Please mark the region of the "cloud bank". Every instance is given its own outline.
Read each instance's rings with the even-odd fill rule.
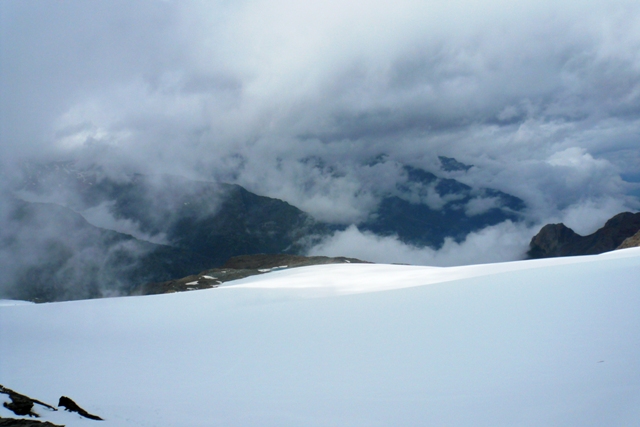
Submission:
[[[202,180],[235,182],[258,194],[284,199],[322,220],[343,223],[357,222],[375,207],[382,189],[393,188],[402,177],[394,162],[423,168],[477,187],[495,188],[523,199],[529,207],[525,225],[503,224],[468,237],[466,243],[445,245],[441,254],[420,255],[409,247],[399,248],[393,262],[431,261],[446,264],[482,260],[486,245],[471,243],[478,239],[501,247],[495,260],[511,258],[517,246],[521,251],[539,223],[566,221],[579,232],[590,233],[616,212],[640,209],[640,5],[632,1],[472,1],[314,1],[301,3],[282,0],[192,2],[148,1],[45,2],[9,0],[0,3],[0,162],[4,176],[12,177],[23,160],[75,159],[111,170],[174,174]],[[327,251],[345,247],[347,241],[360,242],[360,247],[394,245],[392,238],[380,239],[351,228],[324,244]],[[474,167],[466,171],[439,171],[438,155],[449,156]],[[487,208],[490,199],[469,207],[471,213]],[[389,161],[372,165],[372,161],[383,153]]]
[[[441,266],[451,266],[465,264],[477,264],[519,260],[525,258],[525,252],[530,239],[532,229],[521,224],[517,225],[509,221],[493,226],[488,227],[478,232],[470,233],[463,242],[458,243],[447,237],[443,246],[438,250],[428,248],[420,248],[402,243],[397,237],[391,236],[381,237],[371,233],[359,231],[356,226],[352,226],[344,231],[335,233],[333,237],[311,249],[310,255],[318,255],[337,256],[342,253],[347,253],[356,258],[373,262]]]

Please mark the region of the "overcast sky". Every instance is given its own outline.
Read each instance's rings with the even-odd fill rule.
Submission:
[[[500,189],[526,200],[529,222],[515,241],[519,246],[530,238],[531,227],[548,222],[564,221],[579,232],[592,232],[614,213],[638,209],[640,170],[640,5],[639,1],[483,0],[254,1],[52,1],[4,0],[0,3],[0,157],[6,173],[23,159],[76,159],[143,172],[167,172],[202,179],[236,182],[259,194],[282,198],[326,221],[355,221],[376,203],[371,188],[394,184],[397,175],[391,161],[436,170],[438,154],[452,157],[477,167],[450,176],[470,184]],[[372,170],[367,162],[385,152],[389,157],[389,168]],[[343,234],[351,243],[373,236]],[[326,245],[339,247],[341,235]]]

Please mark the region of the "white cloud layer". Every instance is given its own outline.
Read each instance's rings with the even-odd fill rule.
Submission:
[[[465,264],[478,264],[523,259],[528,248],[528,244],[535,229],[507,221],[495,226],[488,227],[478,232],[470,233],[463,242],[457,243],[452,238],[447,238],[442,248],[436,251],[430,248],[420,248],[404,244],[395,236],[382,237],[368,232],[362,232],[353,226],[334,235],[309,251],[309,255],[342,256],[350,256],[366,261],[382,263],[405,263],[414,265],[451,266]]]
[[[7,174],[23,159],[77,158],[115,169],[171,173],[198,179],[232,181],[260,194],[281,198],[323,220],[346,223],[360,220],[376,205],[378,192],[395,186],[400,174],[393,161],[433,170],[442,154],[477,167],[447,175],[472,185],[495,188],[522,198],[528,204],[527,224],[565,220],[578,231],[592,230],[595,223],[621,210],[638,210],[640,186],[640,3],[626,0],[544,1],[459,0],[451,2],[402,0],[297,2],[274,0],[224,2],[94,1],[39,2],[27,0],[0,1],[0,165]],[[371,166],[368,162],[382,153],[388,154],[389,164]],[[470,213],[483,211],[491,200],[479,200],[469,207]],[[350,229],[344,236],[369,238]],[[405,247],[407,259],[420,258]],[[436,206],[442,201],[429,196],[427,202]]]

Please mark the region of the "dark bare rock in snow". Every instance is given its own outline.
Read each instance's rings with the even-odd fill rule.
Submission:
[[[255,275],[264,274],[276,270],[314,265],[345,263],[368,263],[354,258],[315,256],[308,257],[288,254],[256,254],[254,255],[244,255],[233,257],[226,261],[222,267],[205,270],[196,275],[187,276],[180,279],[157,283],[148,283],[137,288],[132,294],[137,295],[145,295],[169,293],[205,289],[218,287],[223,283]]]
[[[306,256],[283,254],[256,254],[254,255],[243,255],[233,257],[226,261],[222,268],[241,269],[270,269],[284,266],[289,268],[314,265],[346,263],[368,263],[359,259],[343,257]]]
[[[640,229],[640,213],[623,212],[608,220],[604,226],[595,232],[587,236],[581,236],[563,224],[546,224],[531,241],[528,253],[528,258],[541,258],[598,254],[614,250],[620,247],[626,239],[636,234]]]
[[[0,427],[64,427],[64,425],[59,425],[48,422],[43,422],[35,420],[24,419],[4,418],[0,418]]]
[[[65,407],[65,410],[72,412],[75,412],[84,417],[89,419],[96,420],[104,420],[98,416],[89,413],[78,405],[71,399],[65,396],[61,396],[59,400],[58,407]]]
[[[16,414],[16,415],[23,416],[39,417],[39,415],[33,411],[34,403],[55,411],[56,409],[52,406],[14,391],[1,385],[0,386],[0,393],[8,395],[11,401],[12,402],[4,402],[3,406]]]

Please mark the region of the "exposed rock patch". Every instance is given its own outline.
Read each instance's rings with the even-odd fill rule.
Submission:
[[[573,256],[597,254],[614,250],[620,247],[624,241],[640,231],[640,213],[623,212],[608,220],[604,226],[595,232],[587,236],[581,236],[563,224],[546,224],[531,241],[528,253],[528,258],[543,258],[565,256]]]
[[[104,420],[100,417],[89,413],[78,405],[71,399],[65,396],[61,396],[59,400],[58,407],[64,407],[66,411],[75,412],[84,417],[89,419],[96,420]]]
[[[572,230],[561,223],[556,224],[546,224],[533,239],[530,244],[530,249],[527,255],[531,258],[543,258],[553,256],[565,256],[566,248],[573,245],[583,238]]]
[[[0,418],[0,427],[64,427],[64,425],[59,425],[48,422],[43,422],[34,420],[24,419],[4,418]]]
[[[309,257],[286,254],[258,254],[254,255],[243,255],[230,258],[222,267],[206,270],[196,275],[192,275],[179,279],[158,283],[147,283],[134,290],[133,295],[145,295],[169,293],[212,288],[218,287],[223,283],[244,278],[254,275],[263,274],[280,269],[291,268],[314,265],[345,263],[363,263],[367,262],[353,258],[316,256]]]
[[[640,231],[637,232],[637,233],[630,237],[624,240],[623,243],[616,249],[622,249],[640,246]]]
[[[16,415],[23,416],[39,417],[39,415],[33,411],[34,403],[55,411],[57,409],[52,406],[35,399],[33,399],[25,395],[23,395],[1,385],[0,386],[0,393],[8,395],[11,401],[12,402],[4,402],[3,406],[16,414]]]
[[[315,256],[308,257],[304,256],[284,254],[257,254],[255,255],[244,255],[233,257],[226,261],[222,268],[233,269],[271,269],[279,267],[286,267],[290,268],[297,267],[315,265],[345,263],[365,263],[367,262],[355,258],[337,257]]]

